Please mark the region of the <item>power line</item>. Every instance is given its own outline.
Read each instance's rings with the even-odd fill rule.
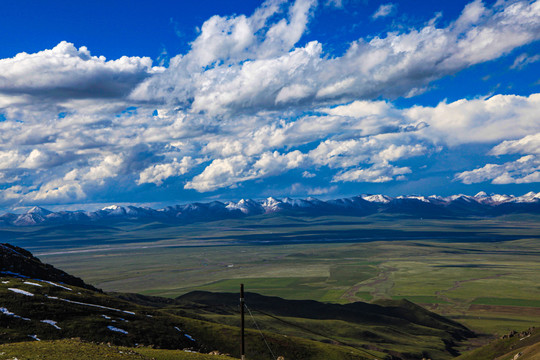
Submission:
[[[270,347],[264,335],[252,314],[251,310],[244,304],[245,307],[248,311],[255,325],[262,337],[264,342],[266,345],[271,354],[273,359],[275,360],[276,358],[276,357]]]
[[[279,321],[293,327],[295,327],[309,333],[329,339],[338,343],[346,346],[351,347],[364,353],[377,359],[377,356],[373,354],[362,348],[359,348],[354,345],[346,343],[340,340],[336,339],[324,334],[320,333],[299,325],[293,323],[282,319],[274,315],[265,312],[260,310],[255,309],[254,311],[256,311],[264,315]]]

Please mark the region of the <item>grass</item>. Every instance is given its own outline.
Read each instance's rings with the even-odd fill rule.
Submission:
[[[13,343],[0,345],[0,359],[34,360],[38,359],[47,360],[84,360],[107,359],[134,360],[211,360],[229,360],[234,358],[228,356],[191,353],[180,350],[162,350],[147,348],[133,348],[113,346],[105,344],[98,344],[73,339],[69,340],[39,341]]]
[[[363,218],[340,216],[297,218],[276,215],[179,226],[163,224],[116,224],[93,232],[89,229],[74,231],[41,228],[9,229],[14,244],[24,246],[41,254],[40,258],[108,291],[135,292],[152,295],[175,297],[193,290],[236,291],[242,281],[248,290],[291,299],[310,299],[340,303],[404,298],[420,303],[441,314],[456,317],[479,332],[498,334],[509,326],[519,330],[531,322],[540,323],[540,315],[533,313],[525,323],[521,317],[524,307],[539,307],[540,290],[536,275],[540,272],[540,252],[537,245],[540,228],[540,215],[512,216],[484,219],[451,219],[445,220],[401,219],[387,215],[370,216]],[[507,307],[503,316],[493,311],[479,312],[475,305],[497,305]]]
[[[540,333],[539,329],[531,329],[525,334],[515,334],[514,336],[498,339],[489,344],[474,350],[467,352],[455,359],[457,360],[500,360],[515,359],[519,358],[521,360],[535,360],[540,358]],[[521,354],[517,357],[514,357],[518,354]]]

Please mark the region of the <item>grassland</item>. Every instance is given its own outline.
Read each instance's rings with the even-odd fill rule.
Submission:
[[[439,313],[457,320],[477,331],[492,334],[502,334],[540,324],[540,246],[540,215],[510,216],[489,219],[441,220],[407,219],[380,215],[362,218],[341,216],[312,218],[291,218],[284,215],[179,226],[155,223],[138,225],[126,223],[91,229],[36,228],[8,230],[11,242],[35,252],[41,259],[108,291],[132,292],[170,297],[175,297],[193,290],[237,291],[239,283],[244,283],[249,291],[292,299],[309,299],[340,303],[406,298]]]
[[[93,360],[98,359],[141,360],[230,360],[235,359],[227,356],[191,353],[180,350],[162,350],[147,348],[136,348],[120,347],[103,344],[99,344],[70,339],[72,340],[41,341],[39,342],[25,342],[6,344],[0,345],[0,359],[7,359],[30,360],[40,359],[45,360]]]

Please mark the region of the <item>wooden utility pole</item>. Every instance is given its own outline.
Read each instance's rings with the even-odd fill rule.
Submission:
[[[241,284],[240,293],[240,298],[241,318],[241,360],[245,360],[245,344],[244,333],[245,329],[244,324],[244,317],[245,313],[244,309],[245,307],[244,292],[244,284]]]

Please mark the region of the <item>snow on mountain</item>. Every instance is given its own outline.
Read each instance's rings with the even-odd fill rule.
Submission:
[[[249,199],[242,199],[236,203],[232,202],[227,202],[226,207],[229,211],[238,210],[247,215],[248,214],[257,214],[262,213],[265,211],[264,210],[260,204],[253,200]]]
[[[371,202],[388,204],[391,200],[391,198],[387,196],[378,194],[376,195],[362,195],[361,197],[365,200]]]
[[[35,206],[30,209],[24,214],[18,216],[13,222],[14,225],[21,226],[35,225],[44,222],[47,216],[49,216],[52,212],[38,206]]]
[[[32,214],[42,216],[46,216],[52,213],[52,212],[48,210],[38,206],[34,206],[25,213],[30,214]]]
[[[263,201],[261,205],[264,209],[266,213],[270,213],[279,211],[283,206],[283,202],[279,200],[272,197],[269,197]]]
[[[232,201],[224,203],[218,201],[170,206],[156,210],[145,207],[110,205],[96,211],[65,211],[53,212],[37,206],[33,207],[23,214],[14,214],[8,213],[0,216],[0,225],[27,226],[43,224],[90,223],[110,218],[134,220],[141,219],[152,219],[183,222],[206,221],[286,211],[300,211],[304,214],[320,215],[325,214],[333,214],[366,215],[379,212],[396,213],[406,213],[412,215],[431,216],[469,216],[498,215],[511,212],[540,212],[540,193],[530,192],[521,196],[494,194],[489,195],[483,191],[473,196],[461,194],[444,197],[435,195],[427,196],[411,195],[394,197],[378,194],[365,194],[358,196],[324,201],[311,197],[304,199],[283,198],[279,199],[272,197],[262,200],[242,199],[237,202]]]
[[[531,192],[528,193],[518,197],[516,197],[513,199],[516,203],[517,202],[527,203],[540,201],[540,191],[539,193],[535,193],[531,191]]]
[[[105,207],[100,210],[107,211],[109,210],[114,211],[119,210],[121,207],[117,205],[112,205]]]
[[[427,198],[423,196],[409,195],[407,196],[399,196],[395,199],[399,199],[404,200],[402,199],[409,200],[416,200],[427,203],[430,203],[430,200]]]

